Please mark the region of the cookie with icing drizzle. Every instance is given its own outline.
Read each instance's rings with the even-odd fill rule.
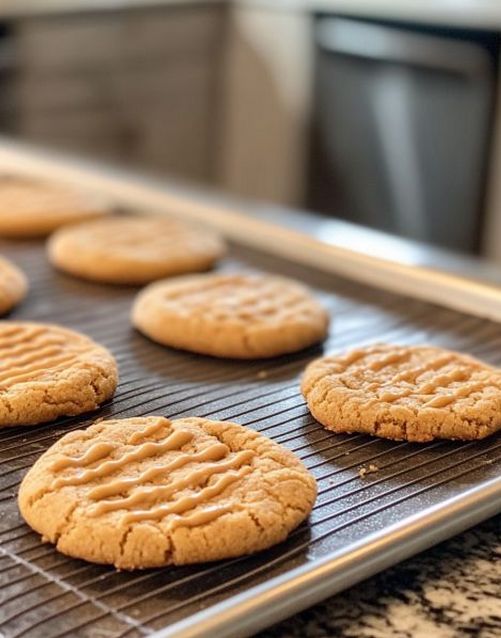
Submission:
[[[254,431],[233,423],[212,421],[200,418],[184,418],[172,421],[158,415],[98,422],[86,430],[68,433],[49,449],[32,467],[22,482],[19,493],[19,507],[26,522],[64,554],[98,563],[112,564],[119,568],[134,569],[217,560],[257,552],[280,542],[309,515],[316,497],[315,480],[293,453]]]
[[[8,312],[23,299],[26,294],[28,286],[26,278],[22,271],[7,259],[0,257],[0,315],[4,314]]]
[[[471,440],[483,438],[501,429],[501,371],[467,355],[430,346],[404,346],[377,344],[340,355],[323,357],[311,363],[306,369],[302,379],[301,389],[312,415],[329,430],[341,433],[360,432],[391,439],[425,442],[437,439],[452,439]]]
[[[209,274],[181,277],[152,284],[139,293],[132,310],[132,322],[141,332],[161,344],[212,356],[243,359],[254,359],[272,357],[301,350],[323,340],[327,333],[329,318],[326,311],[305,286],[287,278],[262,274]]]
[[[84,335],[57,325],[28,322],[2,321],[0,325],[0,426],[32,425],[53,420],[59,417],[76,415],[93,410],[112,396],[116,388],[118,376],[116,363],[109,351]]]

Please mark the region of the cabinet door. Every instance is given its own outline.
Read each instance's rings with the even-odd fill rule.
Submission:
[[[54,74],[59,73],[72,73],[79,69],[94,71],[114,70],[119,59],[123,28],[123,18],[121,13],[110,13],[105,12],[60,17],[54,16],[44,18],[20,19],[15,26],[19,64],[21,69],[36,73]]]
[[[216,81],[213,65],[205,59],[179,60],[166,68],[149,68],[145,73],[127,72],[116,79],[121,124],[124,135],[123,148],[128,150],[129,161],[137,166],[171,173],[184,177],[205,180],[211,177],[215,163],[213,159],[215,151],[212,134],[216,118],[216,108],[213,87]]]
[[[224,13],[221,5],[205,6],[201,5],[109,13],[20,21],[16,28],[20,63],[14,88],[18,101],[19,133],[35,141],[91,154],[94,147],[96,156],[114,157],[122,163],[207,181],[214,173],[216,148],[212,141],[217,137],[215,129],[218,118],[218,89],[220,75]]]
[[[186,59],[196,56],[209,57],[213,55],[221,42],[223,22],[225,11],[224,6],[213,3],[210,5],[174,6],[130,12],[124,15],[122,34],[122,59],[127,64],[138,65],[160,61],[171,62],[179,58]]]

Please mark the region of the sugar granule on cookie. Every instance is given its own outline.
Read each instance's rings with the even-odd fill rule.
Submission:
[[[424,442],[436,439],[452,439],[471,440],[483,438],[501,429],[501,371],[467,355],[430,346],[401,346],[385,344],[378,344],[339,355],[327,356],[312,362],[302,376],[301,389],[312,415],[329,430],[341,433],[360,432],[391,439]]]
[[[57,325],[28,322],[0,321],[0,427],[37,424],[53,420],[61,416],[72,416],[93,410],[112,396],[116,388],[118,376],[116,363],[109,351],[84,335]]]
[[[184,418],[172,421],[157,416],[101,421],[85,430],[68,433],[43,454],[24,478],[19,491],[19,507],[26,522],[65,554],[97,563],[111,564],[124,569],[137,569],[174,564],[178,565],[216,560],[257,552],[280,542],[309,515],[316,497],[316,482],[295,455],[257,432],[233,423],[212,421],[200,418]]]
[[[323,340],[327,333],[329,318],[326,311],[305,286],[287,278],[263,274],[208,274],[181,277],[152,284],[138,294],[132,312],[132,321],[135,327],[147,336],[161,344],[198,353],[221,357],[245,359],[256,359],[276,356],[301,350]]]

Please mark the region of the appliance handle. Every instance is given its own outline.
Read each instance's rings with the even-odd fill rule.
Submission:
[[[387,62],[428,68],[465,75],[476,76],[488,74],[490,61],[486,51],[470,42],[463,42],[433,35],[421,34],[399,28],[372,24],[344,18],[320,18],[316,32],[316,41],[321,48],[330,52],[375,61]]]

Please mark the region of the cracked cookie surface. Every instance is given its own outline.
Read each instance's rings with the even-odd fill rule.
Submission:
[[[145,283],[168,276],[207,270],[225,253],[224,242],[215,234],[203,228],[194,227],[165,218],[116,216],[81,224],[59,230],[51,237],[48,247],[49,257],[53,265],[71,274],[87,279],[107,283],[138,284]]]
[[[19,491],[19,508],[27,523],[67,555],[128,570],[174,564],[178,565],[230,558],[262,550],[280,542],[309,515],[316,497],[315,480],[293,453],[254,431],[236,424],[192,417],[170,421],[163,417],[151,416],[97,422],[88,429],[68,433],[42,455],[25,477]]]
[[[25,276],[21,270],[7,259],[0,257],[0,315],[4,314],[10,310],[16,305],[25,297],[28,287],[27,281]]]
[[[199,353],[220,357],[249,359],[271,357],[301,350],[324,339],[328,329],[328,314],[307,288],[296,282],[285,278],[267,275],[235,274],[231,275],[208,274],[178,278],[150,285],[137,296],[132,313],[132,321],[135,327],[152,339],[162,344]]]
[[[116,363],[109,351],[82,334],[56,325],[27,322],[1,321],[0,326],[0,426],[32,425],[53,420],[61,416],[76,415],[96,409],[100,404],[112,396],[116,388],[118,376]]]
[[[88,193],[64,184],[54,183],[20,176],[0,175],[0,236],[16,238],[38,237],[47,235],[61,226],[108,214],[111,210],[110,203],[104,198],[92,193]]]
[[[369,347],[357,349],[342,355],[324,357],[312,362],[305,370],[301,384],[301,389],[312,415],[328,429],[341,433],[360,432],[391,439],[424,442],[436,439],[457,439],[466,440],[481,439],[501,429],[501,371],[467,355],[430,346],[404,346],[377,344]]]

